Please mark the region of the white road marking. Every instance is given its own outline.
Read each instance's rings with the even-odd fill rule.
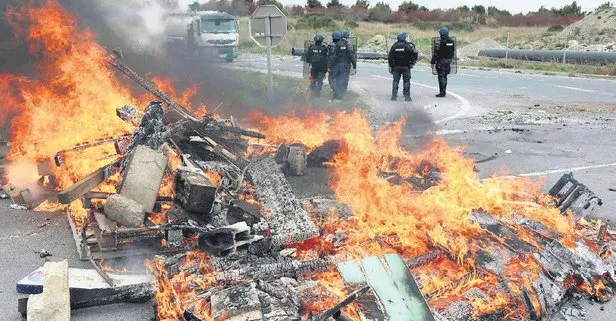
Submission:
[[[445,135],[454,134],[463,133],[466,131],[464,130],[457,129],[454,129],[450,130],[442,130],[436,131],[436,135]]]
[[[593,93],[598,91],[588,89],[584,89],[575,87],[564,86],[558,85],[553,85],[556,87],[577,91]]]
[[[448,94],[454,97],[459,100],[462,104],[459,111],[455,114],[433,122],[436,124],[456,119],[461,117],[468,113],[470,109],[470,104],[468,100],[461,96],[451,91],[447,91]],[[415,82],[410,82],[412,84],[420,86],[438,91],[440,89],[437,87],[431,86]],[[371,75],[376,78],[391,80],[390,79],[392,78],[378,75]]]
[[[495,177],[498,178],[506,178],[527,177],[542,176],[552,174],[572,172],[592,169],[596,169],[616,166],[616,163],[607,163],[609,164],[604,164],[584,166],[575,167],[558,169],[542,171],[536,172],[524,173],[516,175],[505,176]]]
[[[459,73],[455,75],[462,76],[475,78],[492,79],[499,79],[495,77],[486,76],[482,75],[474,75],[463,73]]]

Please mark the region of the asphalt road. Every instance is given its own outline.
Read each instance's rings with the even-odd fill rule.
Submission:
[[[408,115],[410,125],[406,127],[404,143],[414,147],[427,130],[442,135],[453,145],[465,145],[468,154],[480,160],[496,154],[493,160],[478,164],[479,173],[485,178],[497,171],[504,175],[534,175],[545,181],[546,189],[564,173],[570,171],[605,201],[597,216],[616,220],[616,193],[607,189],[616,187],[616,144],[613,139],[616,105],[616,81],[522,74],[494,71],[460,70],[458,74],[450,77],[450,93],[446,99],[436,99],[437,81],[426,66],[420,66],[413,70],[412,103],[389,101],[391,81],[385,64],[359,63],[358,75],[351,77],[351,88],[360,93],[372,107],[370,114],[375,122],[393,121],[402,115]],[[16,308],[15,282],[44,263],[34,251],[45,248],[52,253],[51,260],[69,259],[70,267],[89,267],[87,263],[79,261],[66,219],[63,214],[11,210],[4,200],[0,206],[0,295],[0,320],[21,320]],[[149,303],[141,304],[126,304],[73,311],[73,320],[150,320],[153,314]],[[328,194],[328,188],[324,185],[327,169],[309,169],[307,176],[291,179],[291,184],[300,197]],[[616,305],[615,301],[604,305],[604,312],[595,304],[584,303],[590,321],[613,320]],[[301,73],[301,62],[294,58],[275,58],[273,64],[276,72]],[[259,69],[265,68],[265,58],[246,54],[233,65]]]
[[[616,141],[612,138],[616,124],[616,80],[554,76],[503,71],[491,71],[458,69],[458,74],[449,76],[448,96],[442,100],[433,96],[438,92],[438,83],[428,66],[418,66],[412,71],[411,88],[412,102],[390,101],[391,91],[391,79],[386,64],[359,62],[357,75],[351,77],[350,88],[361,94],[372,107],[371,116],[377,122],[394,121],[404,114],[409,121],[403,142],[412,147],[428,131],[443,136],[453,145],[464,145],[468,154],[480,160],[496,154],[496,159],[478,164],[478,168],[482,177],[488,177],[497,172],[501,175],[529,175],[544,181],[546,191],[564,173],[573,172],[574,176],[603,199],[604,205],[596,216],[616,222],[616,193],[608,190],[616,187]],[[303,63],[296,57],[276,57],[272,63],[274,71],[300,75]],[[245,54],[236,64],[263,70],[268,66],[264,57]]]

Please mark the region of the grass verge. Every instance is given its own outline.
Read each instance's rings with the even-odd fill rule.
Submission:
[[[367,41],[376,35],[382,35],[394,38],[400,31],[406,31],[409,35],[409,39],[416,44],[421,52],[429,52],[432,37],[437,36],[437,29],[422,30],[411,24],[390,24],[375,22],[358,22],[356,28],[350,28],[351,36],[358,38],[358,43],[360,47]],[[510,43],[535,40],[542,37],[548,29],[544,27],[502,27],[496,28],[480,27],[472,31],[458,31],[452,30],[451,34],[455,36],[460,46],[474,42],[484,38],[493,39],[505,44],[509,32]],[[320,33],[326,36],[328,42],[332,31],[344,28],[343,22],[338,21],[335,28],[301,29],[295,28],[298,20],[292,17],[289,21],[289,29],[286,36],[277,47],[273,48],[273,53],[280,55],[290,55],[292,47],[303,47],[304,41],[312,39],[316,33]],[[248,18],[244,17],[240,20],[240,49],[245,52],[256,53],[265,53],[264,49],[257,46],[250,38],[248,24]]]
[[[506,62],[501,60],[488,60],[481,59],[477,60],[471,60],[465,63],[461,66],[469,66],[485,68],[492,68],[505,69],[520,70],[543,71],[547,73],[552,73],[556,72],[561,73],[567,73],[572,76],[576,74],[585,74],[609,76],[616,76],[616,64],[600,66],[590,65],[566,64],[565,65],[558,63],[529,63],[521,61],[510,60]]]

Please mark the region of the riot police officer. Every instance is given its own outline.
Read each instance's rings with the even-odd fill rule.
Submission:
[[[328,48],[323,44],[324,36],[318,33],[314,38],[315,43],[309,47],[305,55],[304,60],[307,63],[311,65],[310,88],[313,97],[320,97],[324,78],[327,71],[328,63]]]
[[[356,60],[346,41],[342,39],[342,33],[338,31],[332,32],[332,41],[333,43],[329,49],[329,80],[334,94],[332,99],[343,99],[348,85],[348,79],[347,74],[349,74],[351,66],[356,69]]]
[[[356,61],[356,55],[355,51],[356,49],[352,42],[349,41],[349,37],[350,35],[349,31],[345,29],[341,31],[342,39],[342,40],[346,41],[347,46],[353,57]],[[343,91],[346,92],[347,90],[349,79],[351,74],[351,70],[345,74],[346,78],[343,84],[344,86]],[[355,64],[353,68],[356,69],[356,66]]]
[[[403,77],[403,94],[405,98],[405,101],[412,101],[410,94],[410,86],[411,70],[416,63],[418,58],[418,53],[413,43],[407,42],[407,38],[408,36],[406,32],[400,32],[397,37],[397,42],[392,46],[388,55],[388,60],[390,71],[393,76],[392,93],[391,100],[393,101],[397,100],[400,78]]]
[[[454,58],[455,52],[455,43],[453,39],[449,37],[449,29],[443,26],[439,31],[440,37],[438,44],[434,46],[433,54],[431,62],[432,67],[436,68],[438,79],[440,92],[435,97],[446,97],[447,79],[447,75],[451,73],[451,64]]]

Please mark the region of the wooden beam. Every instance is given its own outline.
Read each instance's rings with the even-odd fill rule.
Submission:
[[[58,193],[57,196],[60,203],[65,204],[69,204],[76,200],[103,182],[112,175],[113,164],[109,164],[100,168],[85,178],[76,183],[70,187]]]

